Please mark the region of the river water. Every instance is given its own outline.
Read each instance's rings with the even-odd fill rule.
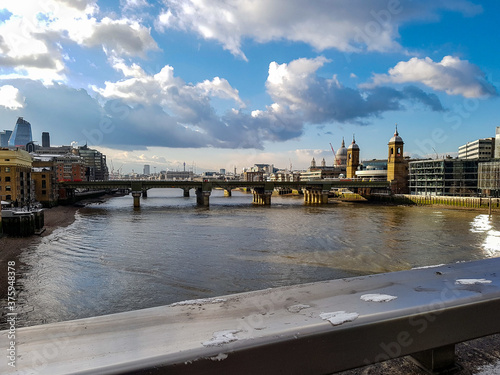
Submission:
[[[384,272],[404,270],[422,266],[480,259],[500,255],[500,216],[494,215],[490,218],[485,212],[426,207],[390,206],[366,204],[331,204],[324,206],[306,206],[299,197],[273,197],[271,207],[253,206],[251,194],[233,191],[233,197],[224,197],[221,190],[212,191],[209,209],[196,207],[195,197],[183,198],[181,189],[156,189],[149,191],[139,210],[133,210],[131,196],[119,197],[80,209],[74,223],[43,238],[42,243],[26,250],[20,258],[25,265],[17,271],[22,275],[18,281],[18,326],[34,325],[158,306],[188,299],[204,298],[259,289]]]

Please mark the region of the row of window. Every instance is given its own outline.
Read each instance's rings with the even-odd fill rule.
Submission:
[[[10,167],[4,167],[4,172],[9,173],[10,173],[11,169]],[[0,166],[0,173],[2,169]]]

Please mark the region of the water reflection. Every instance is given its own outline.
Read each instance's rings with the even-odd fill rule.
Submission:
[[[500,231],[494,230],[493,227],[492,217],[488,215],[483,214],[476,216],[471,224],[471,232],[476,233],[485,233],[486,235],[482,247],[487,257],[495,257],[500,255]]]

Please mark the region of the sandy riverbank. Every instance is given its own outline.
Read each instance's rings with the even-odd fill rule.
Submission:
[[[19,257],[27,247],[38,244],[41,240],[41,237],[48,236],[56,229],[61,227],[65,227],[71,224],[75,221],[75,214],[79,207],[69,206],[58,206],[50,209],[45,209],[45,231],[39,236],[35,235],[28,237],[14,237],[4,236],[0,238],[0,299],[6,298],[7,292],[7,263],[14,260],[17,270],[19,265]]]

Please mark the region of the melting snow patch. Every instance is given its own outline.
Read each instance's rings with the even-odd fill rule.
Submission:
[[[361,300],[368,302],[388,302],[398,298],[398,297],[385,294],[365,294],[360,297]]]
[[[312,307],[310,305],[300,304],[296,304],[298,305],[293,305],[288,307],[287,310],[292,313],[297,313],[304,309]]]
[[[359,313],[348,313],[344,311],[339,311],[335,312],[321,313],[320,316],[323,320],[328,320],[331,324],[335,326],[337,325],[344,324],[342,323],[353,321],[359,317]]]
[[[219,353],[218,355],[214,357],[210,357],[211,360],[214,361],[221,361],[229,357],[228,356],[228,355],[224,353]]]
[[[221,345],[235,341],[239,340],[238,339],[235,335],[237,333],[241,331],[238,330],[227,330],[223,331],[219,331],[214,333],[212,338],[208,341],[203,342],[202,345],[207,347],[214,346],[221,346]]]
[[[488,284],[492,282],[491,280],[481,279],[459,279],[457,280],[456,280],[455,284],[464,285],[487,284]]]
[[[182,301],[171,304],[170,306],[182,306],[195,305],[212,304],[226,302],[227,300],[223,298],[207,298],[205,299],[199,299]]]

